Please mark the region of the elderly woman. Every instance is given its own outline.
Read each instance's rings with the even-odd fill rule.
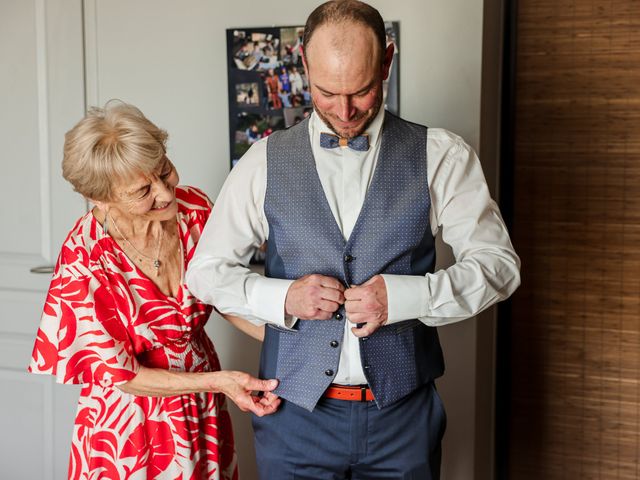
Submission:
[[[96,206],[76,222],[63,244],[45,304],[29,371],[55,375],[59,383],[82,384],[72,442],[69,478],[237,479],[237,469],[230,419],[225,404],[225,395],[242,409],[260,416],[275,412],[280,400],[271,392],[278,382],[256,379],[242,372],[222,371],[213,345],[204,329],[212,308],[198,301],[186,287],[183,276],[212,207],[206,195],[195,188],[178,186],[178,173],[166,154],[167,135],[133,106],[110,102],[105,109],[92,109],[65,137],[63,174],[73,187]],[[251,396],[252,391],[267,392],[261,397]]]

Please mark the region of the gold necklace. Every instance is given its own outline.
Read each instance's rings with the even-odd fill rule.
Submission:
[[[125,242],[139,255],[153,262],[153,266],[156,270],[156,277],[159,276],[159,270],[162,263],[159,258],[159,254],[163,239],[164,235],[164,228],[161,228],[161,232],[156,249],[156,253],[155,258],[150,257],[137,249],[119,229],[115,221],[111,215],[107,211],[107,215],[110,219],[115,229]]]

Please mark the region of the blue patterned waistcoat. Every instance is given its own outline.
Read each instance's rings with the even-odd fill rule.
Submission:
[[[429,221],[430,199],[426,167],[426,127],[409,123],[385,111],[380,151],[375,171],[360,213],[350,238],[346,241],[331,211],[318,175],[310,143],[307,120],[287,130],[274,132],[267,140],[267,183],[264,209],[269,226],[265,274],[272,278],[295,279],[315,273],[333,277],[348,285],[364,283],[376,274],[424,275],[433,271],[435,260],[435,243]],[[277,378],[280,382],[276,394],[311,411],[337,373],[345,324],[345,312],[342,306],[331,320],[299,320],[292,332],[268,325],[262,350],[260,372],[261,378]],[[364,372],[380,409],[405,396],[421,385],[441,375],[444,369],[443,358],[436,330],[415,319],[384,326],[367,338],[360,339],[360,356]]]

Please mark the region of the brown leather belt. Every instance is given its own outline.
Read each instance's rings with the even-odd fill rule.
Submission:
[[[374,397],[371,389],[366,386],[350,386],[331,384],[325,392],[323,396],[327,398],[342,400],[359,401],[373,401]]]

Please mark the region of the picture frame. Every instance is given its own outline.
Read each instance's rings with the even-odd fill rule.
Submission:
[[[253,143],[277,130],[288,128],[308,116],[314,110],[302,59],[301,50],[304,26],[286,26],[282,27],[259,27],[226,29],[227,43],[230,164],[232,168]],[[399,22],[385,22],[387,44],[393,43],[395,47],[393,60],[389,76],[383,85],[385,108],[395,114],[400,114],[399,97]]]

